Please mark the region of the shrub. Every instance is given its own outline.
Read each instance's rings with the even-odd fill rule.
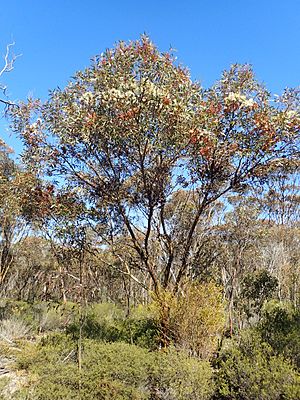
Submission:
[[[146,306],[139,305],[139,306],[133,309],[132,310],[129,316],[122,320],[122,340],[128,343],[133,344],[153,350],[158,348],[159,341],[159,332],[158,325],[150,308]]]
[[[175,321],[174,327],[179,345],[184,348],[191,351],[205,359],[209,358],[216,349],[218,340],[223,332],[225,324],[225,309],[222,297],[222,289],[211,282],[204,284],[190,284],[187,289],[184,296],[180,297],[174,317]]]
[[[83,310],[82,327],[82,333],[83,337],[91,339],[100,340],[106,342],[113,342],[122,341],[131,344],[135,344],[144,347],[152,349],[156,348],[158,343],[157,337],[158,333],[157,329],[157,325],[148,307],[140,306],[132,310],[130,315],[125,317],[123,311],[112,304],[108,303],[91,305]],[[78,317],[77,320],[67,326],[66,331],[75,339],[79,339],[80,325],[80,321]]]
[[[259,271],[253,272],[246,274],[242,281],[241,286],[241,292],[238,306],[244,311],[248,319],[248,320],[255,315],[259,315],[264,304],[267,300],[271,299],[278,285],[278,279],[270,274],[269,272],[263,269]]]
[[[23,322],[25,325],[29,326],[32,332],[42,332],[50,330],[60,330],[65,329],[66,326],[74,321],[78,318],[78,305],[70,302],[59,304],[61,303],[45,302],[27,303],[22,301],[18,301],[10,299],[0,299],[0,319],[16,319]]]
[[[267,303],[263,310],[261,320],[258,326],[258,330],[262,337],[274,350],[277,354],[281,354],[291,359],[300,370],[300,311],[294,308],[291,304],[273,301],[268,303]]]
[[[216,349],[218,340],[224,330],[225,320],[225,309],[222,297],[222,289],[211,282],[203,284],[189,282],[186,284],[184,292],[176,297],[170,292],[162,291],[159,296],[154,301],[152,306],[157,315],[158,322],[161,328],[162,334],[168,336],[166,341],[173,344],[177,347],[185,350],[204,359],[208,359]]]
[[[78,317],[79,313],[77,304],[70,302],[62,303],[44,302],[40,302],[32,305],[32,312],[34,316],[37,326],[39,332],[43,332],[61,330],[65,329],[69,324],[74,322]]]
[[[34,315],[32,305],[23,301],[21,301],[5,298],[0,299],[0,320],[4,320],[15,319],[22,321],[27,325],[34,329]]]
[[[212,379],[212,371],[208,363],[191,358],[184,354],[171,349],[167,352],[152,352],[140,347],[123,343],[102,343],[87,339],[83,343],[83,355],[81,375],[77,369],[76,358],[71,355],[72,349],[76,352],[76,348],[70,339],[57,334],[45,339],[40,345],[32,345],[24,349],[23,355],[20,356],[19,367],[25,368],[30,373],[29,388],[23,391],[23,395],[36,400],[69,400],[73,399],[98,400],[151,400],[208,400],[213,390]]]
[[[260,336],[254,333],[254,331],[248,331],[242,337],[239,343],[233,342],[230,347],[223,351],[217,362],[217,371],[215,376],[217,387],[215,399],[222,400],[279,400],[283,399],[288,400],[298,400],[300,397],[300,376],[294,369],[290,362],[286,360],[281,356],[274,355],[272,349],[268,344],[261,341]]]
[[[184,352],[170,348],[164,353],[156,352],[154,355],[154,362],[152,365],[154,369],[150,375],[151,383],[151,399],[172,400],[203,400],[210,399],[214,389],[214,384],[212,380],[212,370],[209,363],[189,356]]]

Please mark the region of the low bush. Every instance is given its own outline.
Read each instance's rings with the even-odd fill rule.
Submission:
[[[28,303],[11,299],[0,299],[0,320],[6,320],[15,319],[22,322],[29,327],[32,333],[39,332],[63,330],[77,319],[79,314],[79,308],[77,304],[69,302],[65,303],[44,302]]]
[[[37,333],[42,333],[64,331],[68,334],[76,341],[79,337],[80,327],[83,337],[107,342],[115,342],[120,341],[152,349],[158,348],[158,333],[157,324],[149,308],[145,306],[139,306],[131,310],[130,316],[125,316],[124,311],[112,303],[98,303],[84,307],[81,310],[78,304],[68,302],[62,304],[45,302],[41,302],[32,304],[6,299],[0,300],[0,313],[2,316],[2,322],[0,318],[0,333],[6,336],[8,340],[26,335],[30,331],[33,335]]]
[[[238,342],[234,340],[227,349],[223,350],[216,363],[217,369],[215,376],[217,389],[214,399],[217,400],[290,400],[298,400],[300,397],[300,376],[291,363],[282,356],[276,355],[270,345],[262,341],[260,336],[253,330],[244,333]]]
[[[18,362],[18,367],[26,369],[30,376],[28,388],[24,390],[22,395],[37,400],[67,400],[71,399],[98,400],[151,400],[208,400],[213,392],[212,372],[209,363],[192,358],[184,354],[171,349],[167,352],[152,352],[137,346],[124,343],[103,343],[92,340],[83,340],[83,348],[82,369],[80,374],[76,362],[76,348],[70,339],[59,334],[45,339],[42,343],[25,348]]]
[[[106,342],[125,342],[130,344],[134,344],[151,349],[155,349],[158,344],[158,333],[157,324],[148,307],[144,306],[140,306],[132,310],[130,316],[125,316],[123,311],[112,304],[108,303],[91,305],[83,310],[82,319],[78,318],[66,327],[66,332],[75,339],[79,339],[80,323],[82,324],[82,333],[83,337],[90,339],[98,340]]]
[[[151,308],[156,316],[157,324],[160,329],[160,334],[161,340],[164,346],[175,345],[178,349],[183,349],[193,355],[199,356],[203,359],[209,359],[216,350],[218,342],[223,333],[225,324],[225,306],[222,294],[222,288],[211,282],[201,284],[188,282],[184,287],[184,290],[176,295],[169,291],[163,290],[157,295],[155,295],[152,303]]]
[[[257,328],[263,339],[265,341],[272,347],[276,354],[282,355],[287,358],[290,358],[295,364],[300,371],[300,310],[295,308],[290,304],[286,304],[273,301],[266,304],[263,310],[261,320],[259,323]]]

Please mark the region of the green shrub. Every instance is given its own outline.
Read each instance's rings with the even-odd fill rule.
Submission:
[[[263,269],[258,271],[252,272],[245,275],[241,283],[241,290],[240,297],[237,302],[237,307],[243,310],[249,320],[252,316],[259,315],[264,304],[267,300],[271,299],[275,292],[278,286],[278,279],[270,274],[269,272]]]
[[[70,302],[62,303],[42,302],[32,304],[32,308],[39,332],[55,331],[60,330],[64,330],[68,325],[72,323],[78,319],[79,312],[79,308],[78,304]]]
[[[32,333],[49,331],[62,330],[66,328],[66,326],[74,322],[78,318],[79,312],[79,307],[77,304],[69,302],[65,303],[40,302],[32,303],[28,303],[11,299],[0,299],[0,320],[13,319],[20,321],[29,328]]]
[[[266,343],[262,342],[260,336],[254,333],[254,331],[249,331],[244,333],[239,343],[234,343],[228,348],[222,352],[217,362],[216,382],[217,387],[215,399],[222,400],[279,400],[283,399],[288,400],[298,400],[300,397],[300,376],[294,369],[290,362],[283,358],[283,356],[274,355],[271,347]]]
[[[78,320],[70,324],[66,328],[66,334],[71,335],[74,340],[78,339],[80,335],[80,324],[82,324],[82,337],[86,338],[110,342],[119,341],[121,334],[121,328],[114,322],[110,323],[104,320],[102,322],[98,322],[92,315],[87,315],[82,318],[82,323],[79,318]]]
[[[155,349],[158,343],[157,336],[158,334],[157,325],[148,308],[140,306],[133,310],[129,316],[125,317],[123,311],[112,304],[107,303],[95,304],[86,308],[83,312],[82,325],[82,334],[84,338],[92,339],[107,342],[125,342],[130,344],[134,344],[151,349]],[[79,338],[80,326],[80,320],[78,317],[77,320],[67,326],[66,332],[76,340]]]
[[[140,305],[132,310],[130,315],[124,319],[121,324],[121,339],[127,343],[133,344],[153,350],[157,348],[159,343],[159,331],[157,322],[154,316],[148,306],[144,306]]]
[[[270,344],[276,353],[277,354],[281,354],[291,359],[300,370],[300,313],[299,309],[295,309],[291,304],[286,304],[273,301],[266,304],[263,310],[262,318],[258,326],[258,330],[261,335],[263,340]]]
[[[80,375],[77,367],[76,358],[76,348],[70,339],[57,334],[45,339],[42,343],[25,348],[18,362],[18,367],[26,369],[30,376],[28,389],[24,389],[23,397],[38,400],[66,400],[73,399],[98,400],[156,400],[208,400],[213,391],[212,376],[212,371],[208,363],[191,358],[182,353],[171,350],[167,352],[152,352],[140,347],[123,343],[103,343],[92,340],[83,341],[82,371]]]
[[[8,319],[13,317],[21,319],[23,319],[25,323],[29,324],[27,325],[32,325],[34,320],[32,305],[26,302],[22,301],[15,300],[13,299],[4,298],[0,299],[0,320],[3,320]]]
[[[155,352],[154,357],[154,361],[151,367],[155,369],[150,373],[151,389],[152,399],[173,400],[203,400],[210,399],[214,389],[214,384],[212,378],[212,370],[209,363],[196,358],[190,357],[183,352],[170,348],[166,353]]]

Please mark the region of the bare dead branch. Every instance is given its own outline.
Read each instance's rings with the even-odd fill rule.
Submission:
[[[17,55],[13,55],[15,54],[11,51],[11,49],[15,44],[15,42],[11,42],[13,43],[9,43],[6,47],[6,52],[4,58],[4,64],[2,68],[1,70],[0,68],[0,78],[5,73],[11,72],[14,68],[14,65],[17,58],[21,56],[21,54]],[[18,106],[13,102],[12,102],[7,99],[0,99],[0,103],[2,103],[9,107],[10,106]],[[0,83],[0,89],[5,97],[7,97],[6,91],[7,89],[6,85]]]

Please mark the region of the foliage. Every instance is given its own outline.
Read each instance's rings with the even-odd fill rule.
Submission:
[[[26,221],[24,217],[23,200],[25,196],[29,193],[34,181],[33,176],[29,173],[24,171],[12,160],[11,155],[12,151],[0,138],[0,217],[1,221],[0,226],[0,294],[5,293],[6,286],[10,271],[14,260],[15,254],[14,245],[22,239],[26,230]]]
[[[103,344],[90,340],[84,342],[84,356],[81,376],[79,376],[76,364],[70,348],[70,343],[66,338],[54,336],[39,346],[34,346],[24,352],[18,365],[29,370],[31,378],[31,385],[27,392],[35,399],[51,400],[84,398],[89,399],[134,399],[138,400],[147,399],[202,400],[209,399],[213,389],[211,378],[212,372],[208,364],[188,357],[175,351],[151,353],[139,347],[122,343],[108,344]]]
[[[144,306],[140,305],[132,310],[129,316],[123,319],[122,328],[122,340],[128,343],[134,344],[143,347],[145,347],[151,350],[157,349],[159,342],[159,328],[150,306]]]
[[[40,302],[30,303],[23,301],[17,301],[13,299],[0,299],[0,320],[5,321],[11,321],[13,327],[14,321],[21,326],[27,327],[26,329],[32,333],[39,333],[47,331],[57,331],[66,329],[66,327],[78,319],[79,312],[78,309],[78,305],[70,302],[63,304],[48,302]]]
[[[246,314],[248,318],[256,314],[259,314],[261,309],[266,301],[272,298],[276,289],[278,285],[278,280],[273,276],[265,270],[261,270],[253,273],[248,273],[243,279],[241,286],[241,301],[244,301],[243,307]]]
[[[205,399],[209,399],[214,389],[214,385],[212,379],[212,370],[208,362],[198,360],[200,359],[187,356],[185,352],[176,351],[171,348],[165,353],[156,353],[153,367],[155,372],[150,378],[152,395],[154,399],[161,399],[165,400],[174,399],[178,400],[191,399],[196,400]]]
[[[274,350],[277,354],[281,354],[293,361],[300,371],[300,314],[299,309],[295,309],[290,303],[282,304],[274,301],[269,303],[264,307],[262,317],[258,325],[258,330],[262,336],[263,340],[267,342]]]
[[[107,342],[113,342],[120,341],[136,345],[150,349],[155,349],[158,345],[158,327],[154,317],[151,313],[148,307],[144,307],[140,306],[135,309],[132,309],[130,315],[125,316],[124,311],[112,304],[107,303],[95,304],[88,307],[83,311],[84,317],[81,323],[78,319],[68,325],[66,329],[67,334],[71,334],[73,338],[79,339],[80,323],[82,326],[82,333],[83,337]]]
[[[219,399],[254,400],[258,399],[265,400],[287,399],[294,400],[298,399],[300,395],[300,375],[295,370],[290,362],[286,360],[281,356],[274,355],[271,347],[267,344],[261,341],[260,337],[252,331],[243,334],[240,340],[226,348],[222,352],[217,362],[216,382],[217,388],[215,399]]]
[[[209,358],[216,349],[218,341],[221,337],[224,329],[225,321],[225,310],[221,288],[211,282],[206,284],[192,283],[187,283],[182,294],[175,296],[171,292],[162,291],[159,298],[154,297],[154,301],[151,307],[156,312],[162,335],[165,345],[172,343],[180,348],[182,348],[194,355],[204,358]]]
[[[299,219],[299,204],[300,200],[299,193],[300,186],[299,177],[299,162],[296,158],[291,164],[289,161],[283,163],[281,167],[272,172],[268,180],[264,186],[259,187],[256,193],[256,198],[258,201],[262,210],[264,217],[271,221],[273,221],[282,226],[293,226]]]
[[[133,344],[152,349],[157,348],[158,344],[158,328],[153,314],[148,306],[139,306],[131,310],[130,315],[125,315],[124,310],[111,303],[96,303],[82,308],[80,314],[78,305],[70,302],[63,304],[59,304],[43,302],[39,302],[32,304],[21,301],[17,301],[10,299],[3,299],[0,303],[0,335],[5,326],[8,333],[10,325],[12,331],[8,338],[19,333],[23,332],[39,333],[64,331],[74,339],[78,340],[79,336],[80,326],[82,327],[82,333],[83,337],[106,342],[122,341],[128,343]],[[14,329],[20,326],[20,329]]]

